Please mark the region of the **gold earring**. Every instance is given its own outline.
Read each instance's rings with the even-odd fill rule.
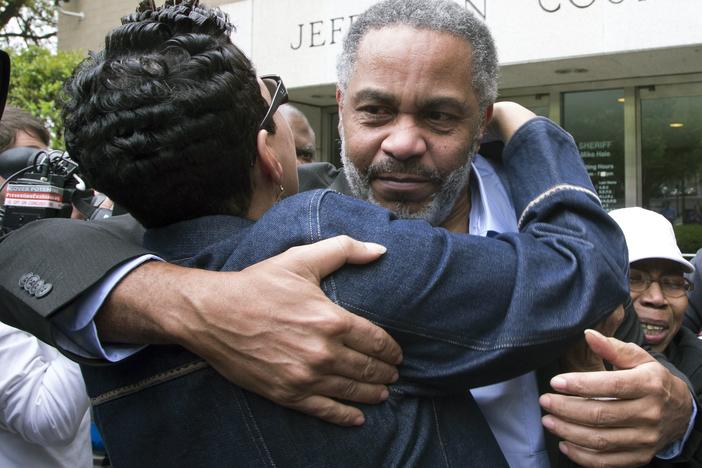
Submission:
[[[280,190],[277,194],[276,198],[275,199],[276,202],[280,201],[280,200],[282,197],[284,192],[284,188],[282,184],[279,186]]]

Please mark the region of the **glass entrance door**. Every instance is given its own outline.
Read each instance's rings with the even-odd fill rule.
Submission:
[[[641,145],[642,205],[665,216],[675,226],[678,242],[683,250],[692,253],[702,245],[702,83],[662,85],[640,89],[641,109]]]
[[[625,127],[622,89],[589,91],[563,93],[563,126],[575,139],[591,179],[598,193],[604,208],[608,210],[625,206],[625,170],[624,159]]]

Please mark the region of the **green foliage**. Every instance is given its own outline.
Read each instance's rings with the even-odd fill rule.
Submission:
[[[73,70],[82,58],[82,54],[75,52],[63,52],[53,53],[46,49],[34,45],[22,50],[9,51],[11,58],[11,76],[8,103],[26,110],[44,121],[52,136],[52,149],[64,149],[63,134],[63,121],[60,115],[60,108],[63,84],[67,78],[71,76]]]
[[[690,253],[694,254],[698,249],[702,247],[702,225],[698,224],[686,224],[682,225],[678,225],[674,226],[675,234],[678,246],[683,253]]]

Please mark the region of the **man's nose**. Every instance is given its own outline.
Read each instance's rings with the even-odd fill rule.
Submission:
[[[654,307],[659,306],[657,307],[663,306],[667,304],[667,300],[658,282],[652,282],[648,288],[643,292],[641,298],[643,302]]]
[[[417,124],[414,118],[408,115],[400,115],[396,120],[393,126],[389,129],[389,133],[383,141],[381,145],[381,150],[387,155],[399,160],[404,160],[416,157],[421,157],[427,150],[427,144],[422,133],[422,129]]]

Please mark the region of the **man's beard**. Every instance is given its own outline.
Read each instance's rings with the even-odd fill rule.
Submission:
[[[463,194],[468,184],[473,156],[478,146],[478,140],[471,145],[464,165],[446,174],[421,166],[416,159],[411,159],[406,162],[399,161],[390,157],[381,163],[373,164],[363,174],[346,154],[344,136],[342,132],[341,136],[341,157],[345,175],[354,196],[358,198],[389,209],[400,218],[407,219],[422,219],[434,226],[440,226],[449,216],[458,198]],[[381,205],[372,194],[371,181],[378,175],[389,172],[418,175],[441,187],[433,194],[429,202],[418,209],[412,209],[402,200],[393,201],[390,205]]]

